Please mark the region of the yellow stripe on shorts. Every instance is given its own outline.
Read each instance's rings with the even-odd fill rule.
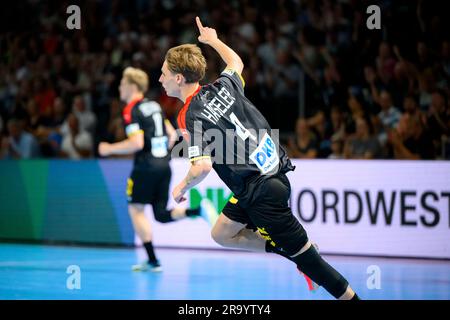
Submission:
[[[237,204],[238,203],[238,199],[237,199],[233,196],[232,196],[229,201],[229,202],[233,204]]]
[[[131,197],[132,196],[134,183],[132,179],[130,178],[128,178],[127,182],[127,186],[126,193],[128,197]]]

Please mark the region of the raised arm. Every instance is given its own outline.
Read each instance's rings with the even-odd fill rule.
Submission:
[[[215,29],[203,26],[199,18],[200,17],[196,17],[196,23],[200,34],[198,40],[202,43],[210,45],[211,47],[215,49],[226,64],[226,69],[232,69],[240,74],[242,73],[244,65],[239,55],[219,39]]]

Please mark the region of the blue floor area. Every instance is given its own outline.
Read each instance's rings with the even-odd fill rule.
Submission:
[[[130,266],[145,257],[143,249],[121,248],[71,247],[38,245],[0,244],[0,299],[153,299],[157,300],[234,299],[274,299],[293,300],[333,299],[322,287],[317,292],[309,292],[304,278],[300,276],[293,264],[275,255],[207,250],[159,249],[157,253],[165,271],[159,274],[131,272]],[[326,260],[330,263],[348,279],[352,286],[363,299],[450,299],[450,261],[439,261],[325,256]],[[67,280],[71,275],[66,272],[69,265],[77,265],[80,269],[80,289],[67,289]],[[370,276],[367,269],[373,264],[380,269],[380,289],[369,289],[367,283]]]

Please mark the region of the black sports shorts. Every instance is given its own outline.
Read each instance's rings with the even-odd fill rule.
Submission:
[[[305,245],[308,240],[306,232],[300,223],[294,216],[291,209],[288,204],[291,191],[290,183],[285,174],[280,173],[260,182],[255,188],[254,200],[244,208],[239,203],[239,199],[232,197],[222,211],[225,216],[234,221],[247,225],[247,228],[259,231],[261,235],[273,245],[286,251],[287,253],[292,255],[296,253]]]
[[[159,165],[151,167],[147,169],[139,169],[133,168],[129,178],[128,178],[126,194],[127,194],[127,199],[129,203],[150,204],[163,208],[165,210],[168,200],[169,189],[171,178],[171,169],[168,163],[165,165]]]

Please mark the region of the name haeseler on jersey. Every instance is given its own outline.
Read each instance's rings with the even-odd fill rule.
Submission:
[[[201,113],[204,117],[215,125],[220,119],[229,109],[234,103],[235,99],[229,92],[225,87],[222,87],[218,93],[216,97],[215,97],[208,103],[205,106]]]

